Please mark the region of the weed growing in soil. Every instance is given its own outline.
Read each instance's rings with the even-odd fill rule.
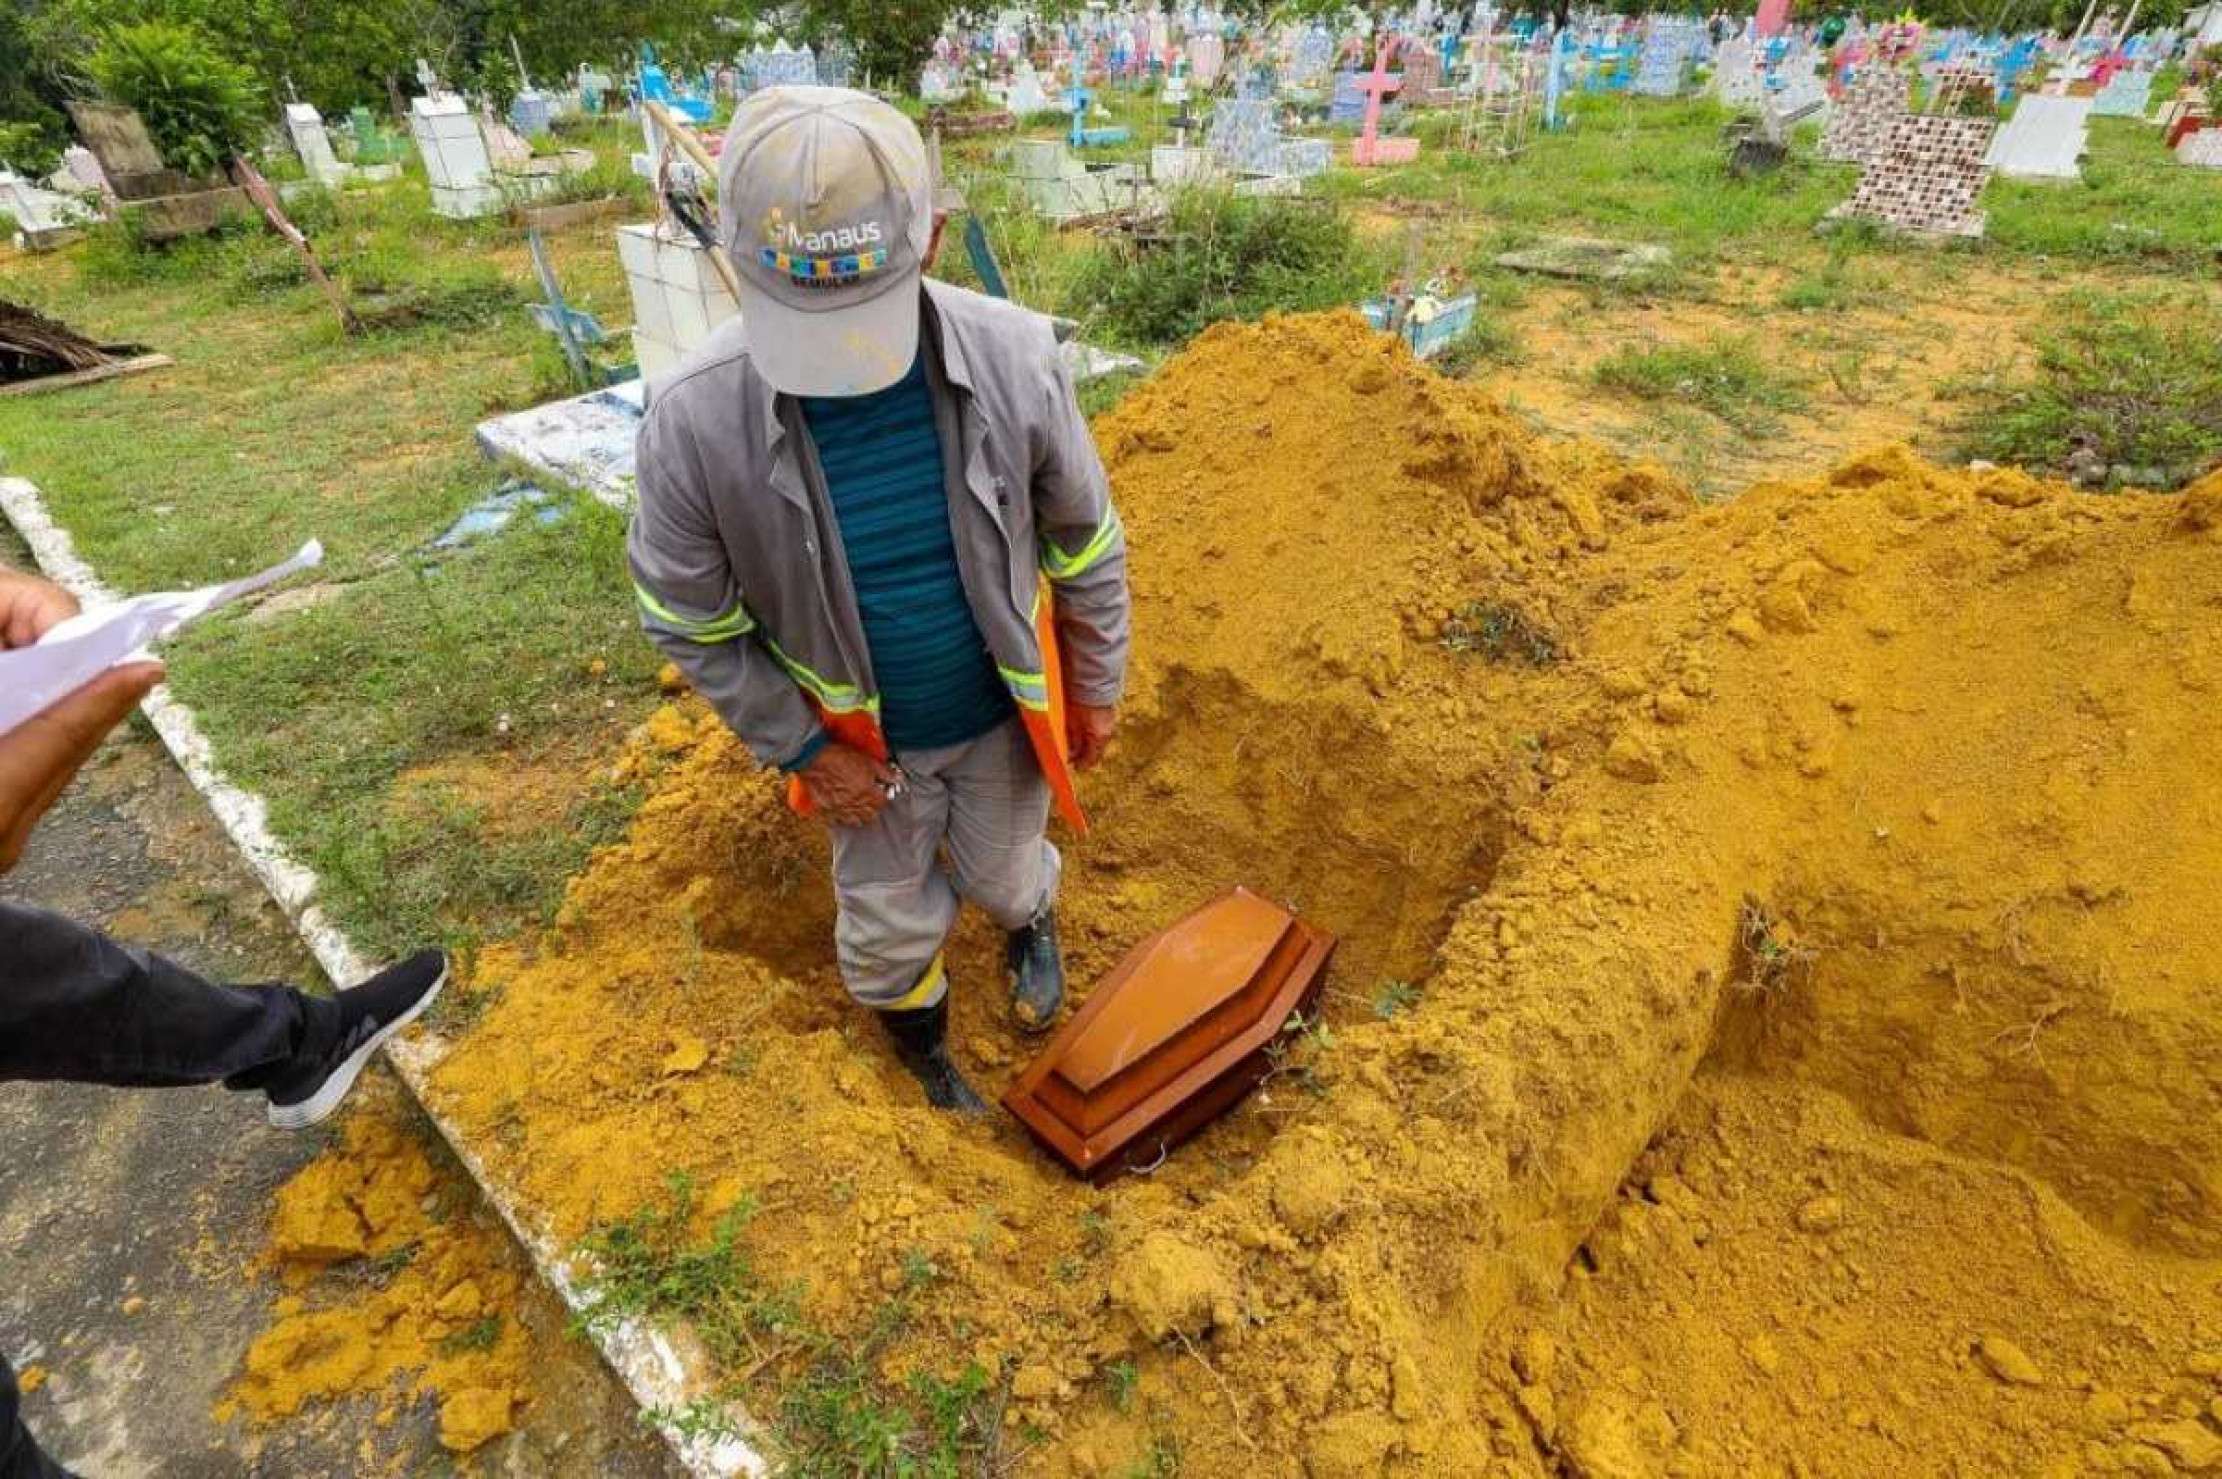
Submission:
[[[1071,291],[1074,310],[1093,315],[1109,340],[1140,347],[1180,344],[1217,320],[1256,317],[1268,312],[1324,309],[1353,303],[1376,288],[1381,273],[1361,245],[1346,213],[1334,206],[1304,199],[1238,197],[1223,191],[1191,190],[1174,200],[1163,242],[1100,252],[1083,265]]]
[[[1736,987],[1748,992],[1769,997],[1779,996],[1809,980],[1818,952],[1791,939],[1768,907],[1755,896],[1745,896],[1738,920]]]
[[[730,1382],[722,1393],[685,1408],[655,1412],[654,1420],[690,1436],[731,1432],[724,1399],[738,1396],[757,1375],[783,1367],[773,1442],[786,1472],[800,1476],[946,1476],[999,1472],[1004,1391],[975,1363],[952,1380],[915,1369],[901,1388],[891,1388],[879,1375],[880,1358],[911,1323],[913,1297],[942,1276],[923,1248],[904,1253],[902,1289],[883,1304],[861,1336],[839,1336],[816,1330],[803,1318],[795,1290],[767,1287],[740,1241],[755,1204],[745,1199],[716,1218],[705,1241],[692,1236],[697,1211],[692,1184],[684,1175],[671,1177],[666,1201],[593,1230],[580,1244],[595,1268],[576,1328],[597,1335],[625,1318],[687,1322]]]
[[[1516,660],[1534,668],[1550,665],[1560,654],[1555,635],[1511,604],[1475,601],[1468,604],[1445,620],[1440,640],[1445,648],[1455,652],[1478,652],[1493,661]]]
[[[1373,1013],[1378,1020],[1389,1020],[1417,1004],[1421,995],[1421,988],[1412,982],[1401,980],[1391,980],[1384,983],[1373,1000]]]
[[[1962,454],[2101,481],[2114,467],[2126,470],[2120,479],[2164,486],[2188,480],[2222,455],[2222,314],[2202,295],[2169,293],[2114,294],[2087,291],[2075,294],[2056,308],[2034,338],[2038,358],[2032,372],[2012,380],[1990,378],[1957,387],[1971,408],[1959,427]]]
[[[1696,345],[1663,345],[1652,348],[1624,347],[1597,363],[1592,375],[1599,386],[1646,401],[1693,403],[1748,435],[1763,435],[1778,429],[1782,415],[1802,410],[1807,402],[1803,390],[1786,372],[1767,361],[1749,340],[1715,339]]]
[[[1510,323],[1480,312],[1471,327],[1445,347],[1435,361],[1436,367],[1447,376],[1464,377],[1486,368],[1522,364],[1527,357],[1517,331]]]

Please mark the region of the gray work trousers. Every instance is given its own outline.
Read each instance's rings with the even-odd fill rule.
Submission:
[[[907,778],[904,788],[866,826],[830,826],[837,905],[836,946],[843,981],[858,1003],[878,1010],[926,1008],[939,1001],[948,987],[941,953],[963,899],[970,900],[1006,931],[1024,927],[1055,895],[1062,862],[1044,833],[1052,797],[1022,724],[1015,716],[985,735],[958,746],[900,752],[894,757]]]

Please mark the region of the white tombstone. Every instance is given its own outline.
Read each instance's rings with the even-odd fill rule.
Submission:
[[[41,250],[60,244],[64,234],[92,219],[93,213],[78,196],[48,190],[6,168],[0,166],[0,210],[16,222],[20,242],[28,249]]]
[[[739,311],[707,251],[678,227],[644,223],[621,227],[617,234],[618,253],[627,277],[634,315],[632,341],[641,375],[652,384],[670,373],[723,322]]]
[[[2222,170],[2222,128],[2204,128],[2183,137],[2175,151],[2175,156],[2180,164],[2214,170]]]
[[[2080,158],[2087,148],[2088,121],[2093,107],[2094,98],[2032,94],[2023,96],[2012,115],[1998,131],[1991,144],[1986,162],[1997,172],[2008,177],[2071,180],[2080,179]]]
[[[298,102],[285,105],[284,120],[287,133],[310,178],[326,188],[336,188],[344,182],[348,172],[347,167],[335,158],[321,114],[311,103]]]
[[[1022,120],[1032,115],[1057,110],[1058,106],[1047,95],[1030,61],[1022,59],[1013,69],[1012,79],[1006,94],[1008,110]]]
[[[475,113],[461,97],[451,94],[429,94],[412,100],[409,125],[430,184],[435,212],[453,219],[470,219],[494,213],[502,204],[493,179],[492,162]]]

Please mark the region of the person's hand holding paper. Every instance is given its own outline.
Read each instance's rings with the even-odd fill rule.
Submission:
[[[145,654],[148,647],[214,607],[321,562],[322,548],[313,541],[289,561],[246,579],[197,591],[143,596],[85,613],[70,593],[44,579],[0,567],[0,874],[14,867],[35,825],[106,736],[163,679],[163,665]]]
[[[101,741],[163,677],[163,665],[157,661],[134,661],[110,669],[0,737],[0,874],[13,869],[34,827]],[[77,600],[57,585],[38,578],[0,568],[0,650],[31,648],[56,625],[79,612]]]

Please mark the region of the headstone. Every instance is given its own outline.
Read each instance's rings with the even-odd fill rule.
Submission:
[[[13,219],[23,244],[30,250],[45,250],[62,244],[75,233],[76,228],[93,219],[93,213],[80,197],[43,188],[5,168],[0,166],[0,211]]]
[[[2222,171],[2222,127],[2209,127],[2187,134],[2182,138],[2174,152],[2176,160],[2183,165]]]
[[[1875,220],[1897,229],[1924,234],[1978,237],[1983,233],[1986,218],[1976,205],[1990,172],[1986,157],[1997,126],[1989,119],[1938,115],[1906,115],[1895,120],[1866,162],[1853,197],[1830,215]]]
[[[1329,124],[1355,124],[1362,121],[1366,107],[1366,95],[1360,85],[1360,75],[1354,68],[1334,73],[1328,113]]]
[[[1727,40],[1716,53],[1710,86],[1713,93],[1724,106],[1734,109],[1755,109],[1766,89],[1765,77],[1759,69],[1757,51],[1751,42],[1739,36]]]
[[[1878,63],[1864,65],[1833,111],[1819,148],[1823,160],[1865,164],[1899,120],[1909,115],[1911,78],[1903,69]]]
[[[347,170],[334,155],[323,120],[317,109],[309,103],[296,102],[285,105],[283,117],[287,133],[310,179],[327,188],[335,188],[345,181]]]
[[[1384,100],[1402,86],[1402,80],[1386,71],[1391,43],[1384,37],[1377,46],[1375,68],[1360,84],[1367,97],[1361,134],[1353,145],[1351,159],[1354,165],[1362,167],[1407,163],[1416,158],[1419,146],[1416,138],[1382,138],[1379,134],[1379,121]]]
[[[1787,26],[1790,7],[1789,0],[1761,0],[1757,10],[1755,29],[1757,36],[1769,38],[1781,35]]]
[[[2151,106],[2151,95],[2154,79],[2154,71],[2140,68],[2128,68],[2116,72],[2093,100],[2092,113],[2096,116],[2142,118]]]
[[[529,86],[520,90],[513,99],[509,113],[509,123],[517,133],[528,139],[547,135],[552,130],[553,104],[548,94]]]
[[[653,383],[677,367],[685,355],[709,337],[712,330],[739,310],[707,250],[679,228],[647,223],[621,227],[617,234],[620,261],[626,273],[634,314],[632,341],[643,378]]]
[[[500,206],[499,194],[494,185],[492,161],[476,115],[460,96],[449,94],[428,94],[411,100],[410,127],[431,188],[434,212],[453,219],[469,219],[490,214]]]
[[[1987,162],[1993,170],[2010,178],[2080,180],[2080,158],[2087,148],[2087,128],[2095,101],[2092,97],[2029,95],[2022,98],[2011,118],[1998,130],[1990,146]]]
[[[1689,65],[1703,32],[1701,23],[1656,16],[1651,21],[1638,58],[1633,90],[1640,95],[1663,98],[1679,96],[1685,87]]]

